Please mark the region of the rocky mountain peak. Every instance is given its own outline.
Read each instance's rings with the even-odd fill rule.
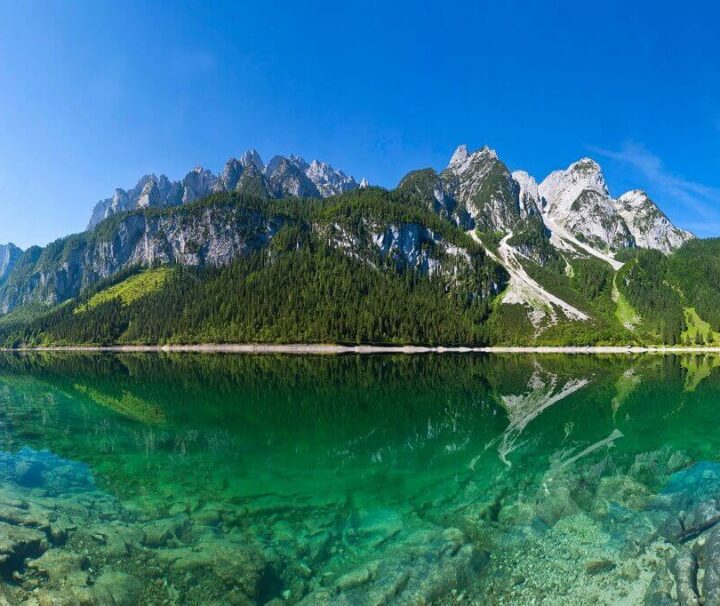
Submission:
[[[645,205],[649,202],[652,203],[649,198],[649,197],[645,191],[640,189],[635,189],[622,194],[617,200],[618,204],[627,207],[637,207]]]
[[[600,166],[591,158],[582,158],[565,169],[553,172],[541,182],[538,188],[542,211],[546,219],[600,250],[631,247],[635,245],[633,237],[622,217],[618,214],[615,202],[611,197]]]
[[[519,202],[522,210],[535,208],[539,209],[541,207],[537,181],[525,171],[519,170],[512,172],[512,176],[519,188]]]
[[[329,164],[315,160],[307,167],[305,171],[306,175],[315,185],[323,197],[324,197],[356,189],[361,186],[352,177],[348,177],[342,170],[336,170]]]
[[[255,167],[258,171],[262,172],[266,169],[260,155],[255,149],[251,149],[242,154],[240,158],[240,164],[245,167],[251,165]]]
[[[489,161],[498,161],[498,156],[496,151],[486,146],[474,152],[469,152],[467,145],[461,144],[455,151],[452,156],[448,165],[447,169],[457,175],[461,174],[467,171],[474,165],[478,163],[485,163]]]
[[[215,191],[234,191],[236,188],[239,182],[243,172],[243,166],[239,159],[232,158],[227,161],[216,185]]]
[[[637,189],[625,193],[616,200],[617,212],[622,217],[632,234],[638,246],[645,248],[653,248],[666,254],[694,237],[690,232],[675,227],[667,217],[651,199],[645,191]]]
[[[506,166],[499,158],[496,151],[487,146],[473,152],[469,151],[466,145],[461,145],[455,151],[447,168],[440,174],[439,181],[440,187],[436,184],[432,186],[433,199],[444,209],[451,209],[456,223],[464,227],[475,226],[484,231],[505,231],[512,230],[518,221],[538,212],[534,203],[529,202],[521,206],[519,199],[519,187]]]
[[[550,213],[565,214],[570,210],[570,206],[576,201],[584,190],[597,192],[601,197],[610,199],[609,192],[600,167],[595,161],[589,158],[582,158],[564,170],[558,170],[553,172],[539,184],[539,193],[543,201],[543,207],[548,209]]]
[[[183,190],[182,203],[188,203],[206,196],[211,192],[218,179],[212,172],[198,165],[186,175],[183,181]]]
[[[242,154],[239,158],[232,158],[226,162],[222,172],[218,176],[199,165],[186,174],[182,181],[171,181],[163,175],[159,178],[152,174],[144,175],[131,190],[117,189],[113,197],[99,201],[93,210],[88,229],[92,229],[101,221],[115,214],[139,208],[172,206],[191,202],[217,192],[236,191],[263,197],[299,196],[304,197],[325,197],[356,189],[360,186],[353,178],[325,163],[314,159],[310,164],[298,156],[274,156],[266,166],[257,150],[251,149]]]
[[[20,257],[23,251],[12,243],[7,244],[0,244],[0,283],[2,283],[9,275],[12,271],[17,261]]]
[[[588,157],[584,157],[569,166],[568,171],[572,171],[586,173],[601,173],[601,168],[599,164],[594,160]]]
[[[450,169],[456,169],[463,165],[466,161],[469,156],[468,148],[466,144],[460,144],[456,149],[451,158],[447,168]]]
[[[305,160],[305,159],[297,155],[291,154],[288,158],[289,161],[299,168],[304,171],[308,170],[309,167],[322,164],[322,163],[317,160],[313,160],[309,165]]]
[[[693,236],[689,233],[675,227],[643,190],[634,189],[614,200],[610,194],[601,169],[597,162],[589,158],[582,158],[564,170],[554,171],[537,187],[545,220],[559,226],[599,249],[615,250],[635,246],[655,249],[667,253]]]

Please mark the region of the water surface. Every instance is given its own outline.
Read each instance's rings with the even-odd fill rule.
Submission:
[[[704,573],[720,554],[713,544],[720,492],[719,359],[708,356],[473,355],[257,356],[206,354],[51,354],[0,356],[0,589],[10,603],[169,604],[302,604],[459,603],[680,603],[686,590],[713,604],[713,577]]]

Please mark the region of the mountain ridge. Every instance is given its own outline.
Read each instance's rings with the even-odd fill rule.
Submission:
[[[299,156],[291,155],[287,157],[276,155],[265,165],[259,153],[253,149],[244,152],[239,158],[231,158],[226,162],[222,171],[217,175],[199,165],[189,171],[182,180],[172,181],[164,175],[146,174],[129,190],[117,188],[112,197],[101,200],[93,208],[87,230],[91,230],[103,220],[115,214],[139,208],[176,206],[189,203],[214,193],[229,191],[247,192],[273,198],[288,196],[307,197],[326,197],[359,188],[361,184],[352,177],[326,163],[314,159],[309,163]]]
[[[114,333],[118,319],[147,326],[148,339],[254,339],[250,326],[260,324],[260,333],[277,340],[328,339],[342,342],[423,343],[422,338],[449,344],[559,344],[636,342],[644,344],[658,338],[676,343],[714,320],[713,292],[683,284],[674,291],[666,285],[683,283],[679,273],[664,277],[693,235],[675,227],[643,190],[634,190],[613,198],[598,163],[585,157],[539,181],[525,171],[511,171],[491,147],[472,150],[461,144],[443,170],[423,169],[409,172],[393,190],[371,187],[320,161],[307,162],[298,156],[275,156],[266,164],[254,149],[228,161],[218,175],[198,166],[179,181],[146,174],[134,187],[98,203],[87,231],[23,252],[15,249],[0,278],[0,326],[35,326],[33,318],[44,318],[42,327],[12,338],[14,344],[52,334],[81,335],[92,341],[91,325],[106,342],[140,340],[139,328]],[[209,332],[176,328],[161,333],[152,322],[172,324],[175,320],[155,318],[154,311],[134,301],[129,311],[112,303],[125,276],[163,266],[179,269],[167,275],[193,277],[200,298],[221,289],[198,307],[186,285],[161,281],[164,298],[174,288],[179,301],[163,299],[163,305],[182,314],[216,319],[220,310],[236,310]],[[433,333],[403,301],[403,297],[426,306],[425,321],[442,322]],[[332,291],[317,286],[334,282],[333,264],[346,273],[337,287],[344,293],[339,305]],[[92,292],[118,284],[97,299],[107,303],[91,310],[82,302]],[[364,303],[362,283],[381,289],[375,308]],[[301,295],[314,302],[312,311],[294,312],[287,305]],[[297,320],[298,327],[263,311],[266,304]],[[318,312],[344,318],[340,324],[317,324]],[[263,304],[245,282],[252,279],[263,285]],[[656,308],[645,296],[656,290],[665,307]],[[264,319],[254,322],[246,314],[253,304]],[[364,307],[373,310],[377,317],[356,317]],[[277,274],[279,263],[285,267],[287,280]],[[452,320],[447,296],[459,317]],[[99,313],[104,319],[82,324]],[[302,292],[287,291],[290,282]]]

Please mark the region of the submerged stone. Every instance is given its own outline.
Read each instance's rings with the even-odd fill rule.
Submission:
[[[37,529],[11,525],[0,521],[0,572],[8,579],[14,572],[24,567],[25,558],[37,558],[50,547],[45,533]]]
[[[585,567],[586,573],[589,575],[594,575],[606,573],[611,571],[615,569],[617,565],[612,560],[605,559],[599,560],[588,562]]]

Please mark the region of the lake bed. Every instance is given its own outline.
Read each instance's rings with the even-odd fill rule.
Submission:
[[[709,354],[651,355],[471,354],[301,356],[118,352],[0,354],[0,588],[9,604],[196,604],[559,603],[679,603],[693,593],[710,603],[720,588],[711,571],[720,558],[720,510],[719,358]]]

